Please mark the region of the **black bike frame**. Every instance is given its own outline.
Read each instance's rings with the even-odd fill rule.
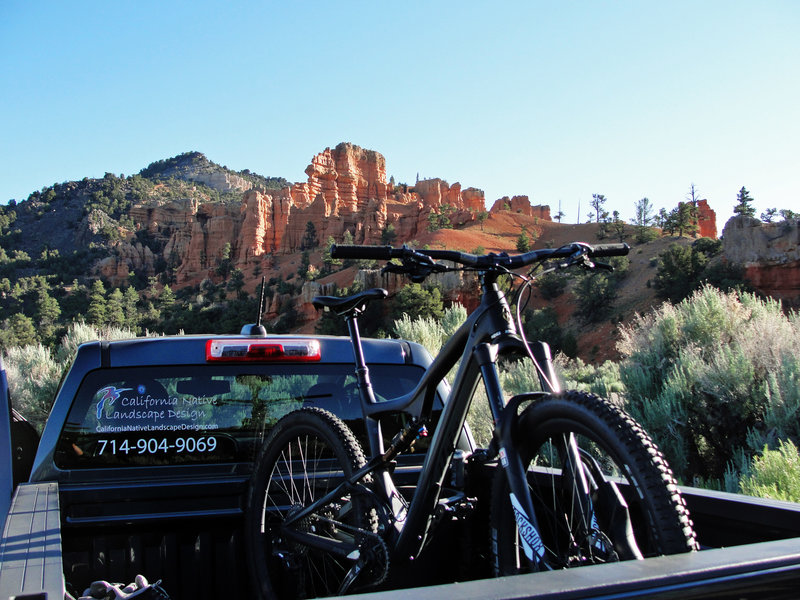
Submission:
[[[519,405],[524,401],[533,399],[543,392],[516,396],[506,403],[501,387],[497,369],[497,358],[509,355],[530,356],[518,332],[507,300],[496,284],[497,273],[484,273],[481,279],[482,296],[480,306],[474,310],[437,355],[413,391],[403,396],[379,403],[375,399],[362,351],[356,315],[347,318],[353,345],[362,409],[368,434],[371,460],[336,489],[293,515],[284,522],[285,533],[299,542],[345,555],[347,548],[333,548],[329,541],[291,527],[337,496],[345,486],[355,486],[369,472],[375,476],[373,490],[385,499],[394,515],[394,530],[387,541],[393,555],[399,558],[416,558],[423,549],[432,524],[450,462],[462,431],[475,389],[482,376],[495,426],[494,441],[518,511],[523,511],[517,518],[523,543],[535,568],[546,568],[542,562],[544,552],[538,537],[538,527],[527,483],[525,470],[512,442],[512,426],[516,419]],[[437,386],[460,359],[461,363],[428,449],[413,497],[406,507],[392,481],[390,463],[403,450],[405,440],[417,434],[412,426],[402,433],[405,437],[385,450],[380,427],[381,414],[404,412],[425,422],[431,415]],[[545,393],[559,392],[549,365],[543,365],[551,374],[550,378],[541,378]],[[579,460],[577,450],[573,445],[575,461]]]

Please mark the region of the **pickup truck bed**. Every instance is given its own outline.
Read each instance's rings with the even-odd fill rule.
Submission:
[[[543,600],[635,598],[717,598],[796,598],[800,589],[800,505],[690,488],[682,489],[693,516],[701,542],[724,542],[726,547],[710,548],[694,553],[576,569],[495,579],[484,579],[395,590],[362,595],[378,600],[429,599],[448,597],[505,600],[532,598]],[[173,598],[240,598],[248,593],[247,577],[237,558],[240,554],[238,525],[214,518],[212,527],[188,520],[184,531],[173,525],[168,533],[156,534],[146,528],[126,526],[106,528],[96,535],[66,531],[60,525],[58,483],[31,483],[18,486],[0,546],[0,598],[41,600],[64,597],[62,574],[65,568],[110,573],[157,571],[173,572],[173,582],[164,585]],[[176,581],[174,571],[190,575]]]

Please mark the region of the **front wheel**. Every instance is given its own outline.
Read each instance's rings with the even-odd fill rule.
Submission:
[[[592,394],[574,391],[537,399],[519,415],[511,436],[525,470],[538,528],[533,553],[530,534],[527,540],[521,538],[505,472],[499,468],[494,479],[491,501],[491,543],[495,574],[499,576],[531,571],[536,563],[550,570],[695,550],[697,546],[689,515],[671,471],[655,444],[637,423],[610,402]]]

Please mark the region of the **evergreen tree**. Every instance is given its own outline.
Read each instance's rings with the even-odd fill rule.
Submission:
[[[656,238],[658,234],[651,226],[655,224],[657,220],[657,216],[653,217],[653,206],[649,199],[645,197],[636,202],[635,208],[635,216],[631,221],[635,226],[635,241],[638,243],[646,243]]]
[[[106,311],[105,288],[101,280],[97,279],[93,283],[89,297],[89,306],[87,312],[87,321],[91,324],[101,326],[105,324],[106,320]]]
[[[42,340],[47,341],[51,340],[55,330],[55,326],[61,313],[61,310],[57,300],[50,296],[46,288],[39,288],[36,309],[36,317],[38,321]]]
[[[762,221],[767,223],[771,223],[778,213],[778,210],[775,208],[768,208],[764,213],[763,211],[760,217]]]
[[[322,255],[323,266],[324,272],[329,273],[338,270],[342,267],[342,260],[331,258],[331,248],[335,243],[333,236],[329,236],[325,247],[323,250]]]
[[[592,194],[592,200],[590,204],[595,211],[593,216],[598,224],[607,217],[608,213],[603,210],[603,206],[607,200],[605,196],[601,194]]]
[[[301,243],[301,250],[309,250],[315,248],[319,246],[319,242],[315,226],[312,221],[308,221],[306,225],[305,233],[303,239]]]
[[[135,331],[139,323],[139,315],[137,305],[138,305],[139,297],[133,286],[128,286],[123,294],[123,309],[125,317],[125,326]]]
[[[381,235],[381,243],[384,245],[392,245],[395,243],[397,235],[395,229],[394,224],[388,223],[384,228]]]
[[[9,348],[15,346],[25,346],[32,345],[37,343],[37,334],[33,322],[31,318],[21,313],[17,313],[5,322],[0,335],[0,340],[4,348]]]
[[[235,292],[239,296],[244,287],[245,283],[244,274],[241,270],[237,268],[231,272],[229,280],[227,284],[227,289]]]
[[[518,252],[522,253],[529,252],[531,245],[531,240],[529,235],[525,226],[522,226],[522,230],[517,239],[516,244],[516,248]]]
[[[696,206],[689,202],[682,202],[671,212],[672,226],[679,236],[686,234],[691,235],[695,235],[698,229],[698,218],[697,216],[698,210]]]
[[[116,327],[123,327],[125,324],[125,316],[123,302],[123,293],[119,288],[115,288],[109,295],[106,302],[106,324]]]
[[[748,190],[743,186],[737,194],[737,204],[732,211],[736,214],[750,217],[754,217],[756,211],[754,206],[752,205],[753,199],[749,194]]]
[[[616,237],[618,237],[619,241],[623,243],[625,236],[625,221],[619,218],[619,211],[615,210],[613,213],[613,218],[611,226],[614,233]]]
[[[231,261],[231,245],[228,241],[223,247],[218,260],[217,273],[224,278],[227,278],[230,272],[232,264]]]
[[[176,300],[175,294],[168,285],[165,285],[161,292],[159,296],[159,307],[163,313],[167,313],[174,307]]]
[[[404,313],[413,318],[423,315],[437,319],[441,318],[445,314],[440,290],[436,288],[425,288],[416,282],[404,286],[396,295],[392,302],[392,308],[390,312],[390,320],[396,320],[401,318]]]

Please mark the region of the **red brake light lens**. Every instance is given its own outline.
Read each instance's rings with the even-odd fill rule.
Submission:
[[[206,343],[206,360],[234,362],[244,361],[279,362],[293,362],[318,361],[322,358],[319,340],[289,340],[267,339],[250,340],[242,339],[211,339]]]

